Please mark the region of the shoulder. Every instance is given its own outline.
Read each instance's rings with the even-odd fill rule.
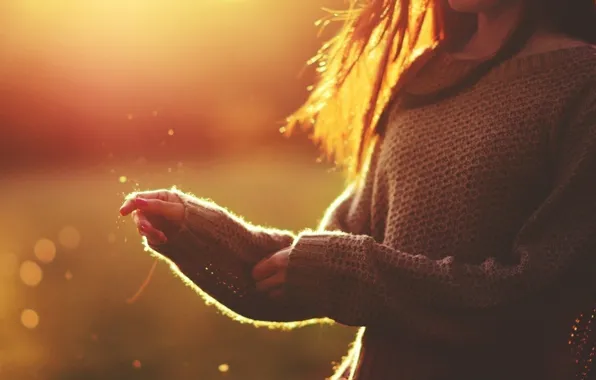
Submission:
[[[596,80],[596,45],[592,45],[584,41],[557,34],[545,33],[538,33],[532,37],[524,49],[520,52],[520,56],[535,57],[540,58],[540,60],[549,65],[551,69],[560,71],[570,76],[570,79],[574,79],[579,82],[584,81]]]

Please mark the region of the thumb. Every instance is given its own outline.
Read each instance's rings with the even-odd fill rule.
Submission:
[[[144,213],[147,214],[158,215],[163,217],[168,220],[173,221],[179,222],[184,219],[185,211],[185,206],[179,203],[175,202],[170,202],[164,201],[157,199],[152,199],[136,198],[135,203],[136,207]]]

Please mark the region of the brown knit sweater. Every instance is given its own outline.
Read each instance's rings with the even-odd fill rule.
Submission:
[[[221,308],[251,319],[263,321],[292,321],[326,317],[341,324],[366,327],[352,357],[353,379],[448,380],[566,380],[577,371],[572,325],[579,314],[595,305],[596,237],[596,48],[585,45],[513,58],[496,68],[473,87],[436,104],[405,110],[395,103],[383,136],[377,142],[363,180],[349,187],[330,207],[319,229],[294,235],[288,232],[255,227],[208,201],[185,195],[186,219],[181,231],[166,246],[155,247],[199,291],[216,299]],[[249,273],[256,262],[282,248],[292,245],[284,305],[275,304],[256,293]],[[470,63],[447,57],[438,62],[440,77],[431,64],[409,88],[411,92],[423,93],[464,72]]]

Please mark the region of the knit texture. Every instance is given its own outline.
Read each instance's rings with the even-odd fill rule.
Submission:
[[[210,202],[187,197],[184,231],[167,245],[153,248],[174,262],[185,277],[224,306],[250,319],[277,321],[308,320],[325,317],[345,325],[367,326],[352,362],[353,379],[455,380],[568,379],[576,369],[569,342],[573,321],[582,310],[590,310],[594,301],[596,260],[596,48],[585,45],[513,58],[496,68],[473,87],[443,101],[417,109],[404,109],[393,103],[384,134],[377,142],[363,180],[347,189],[330,207],[319,229],[298,234],[255,227]],[[292,245],[286,285],[287,299],[283,308],[255,293],[250,271],[255,263],[279,249]],[[465,73],[466,61],[438,60],[407,88],[414,94],[434,88],[433,77],[444,78],[446,73]]]

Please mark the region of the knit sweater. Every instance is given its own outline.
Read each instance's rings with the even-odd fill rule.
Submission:
[[[585,45],[516,57],[499,65],[472,87],[434,104],[408,110],[392,103],[384,134],[378,139],[362,179],[345,190],[329,208],[318,229],[297,234],[255,226],[207,200],[183,194],[186,212],[182,229],[163,246],[154,247],[192,287],[240,320],[316,322],[321,318],[352,326],[365,326],[350,359],[353,379],[454,380],[570,380],[578,370],[574,354],[579,350],[572,337],[574,320],[595,304],[596,247],[596,48]],[[249,273],[256,262],[287,246],[291,246],[285,301],[272,301],[256,292]],[[471,63],[446,56],[423,71],[407,90],[415,94],[431,91],[465,72]]]

